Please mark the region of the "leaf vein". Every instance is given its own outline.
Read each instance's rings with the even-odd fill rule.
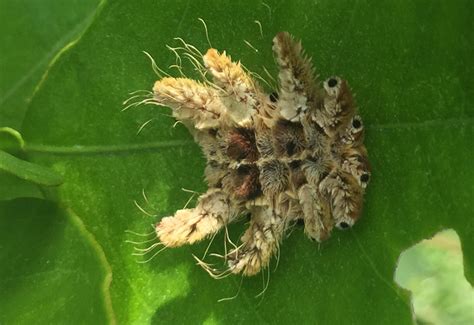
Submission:
[[[69,218],[74,225],[78,228],[79,232],[83,235],[85,239],[91,246],[95,252],[101,264],[104,269],[105,274],[103,282],[101,289],[104,301],[104,305],[108,319],[110,324],[117,324],[116,319],[114,311],[111,297],[110,292],[110,288],[112,280],[112,269],[110,264],[108,261],[103,248],[95,237],[86,227],[82,219],[70,208],[66,207],[65,209]]]
[[[25,145],[25,151],[32,153],[41,153],[69,155],[105,154],[115,154],[142,151],[152,151],[157,149],[178,147],[183,146],[194,145],[193,140],[169,140],[165,141],[162,141],[147,143],[129,144],[121,145],[97,145],[85,146],[83,145],[67,146],[45,145],[41,144],[29,144]]]

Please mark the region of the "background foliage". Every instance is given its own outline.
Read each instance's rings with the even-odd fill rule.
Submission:
[[[396,282],[411,292],[414,312],[419,323],[424,324],[474,324],[474,289],[464,276],[463,257],[461,243],[455,231],[449,229],[438,233],[432,238],[421,242],[403,252],[400,257],[395,278]]]
[[[151,323],[302,323],[407,324],[412,322],[408,294],[397,286],[393,280],[398,255],[405,249],[440,230],[451,227],[457,231],[463,244],[466,276],[472,282],[474,238],[473,209],[474,180],[472,139],[474,135],[472,70],[474,50],[471,1],[394,1],[204,1],[72,1],[0,1],[1,30],[0,126],[20,130],[26,144],[21,148],[18,136],[8,128],[0,131],[1,146],[18,157],[50,168],[63,176],[63,184],[57,187],[37,186],[0,170],[0,289],[0,322]],[[207,244],[165,251],[148,264],[138,264],[128,240],[140,240],[124,231],[150,232],[150,224],[184,206],[190,195],[180,189],[206,190],[201,177],[205,162],[185,129],[165,115],[170,112],[147,106],[121,113],[122,102],[132,90],[149,89],[156,78],[142,50],[150,52],[162,68],[174,63],[173,54],[166,50],[165,44],[177,45],[173,38],[179,35],[202,50],[208,47],[200,17],[206,21],[213,47],[223,49],[252,70],[263,74],[262,65],[275,74],[270,45],[274,33],[285,29],[302,39],[322,78],[335,74],[347,78],[357,95],[357,101],[367,129],[367,145],[374,173],[368,190],[363,218],[351,232],[335,233],[329,241],[319,246],[307,240],[299,228],[283,243],[278,270],[272,271],[269,288],[262,299],[253,297],[262,290],[262,278],[244,279],[238,298],[217,304],[218,299],[234,295],[241,283],[239,276],[216,282],[195,265],[191,254],[202,255]],[[136,208],[134,200],[159,216],[151,219]],[[216,238],[210,250],[222,253],[222,236]],[[230,234],[236,240],[244,227],[236,224]],[[156,118],[138,136],[137,129],[150,118]],[[244,43],[244,39],[257,48],[257,53]],[[143,202],[142,189],[151,203]],[[255,21],[263,25],[262,37]]]

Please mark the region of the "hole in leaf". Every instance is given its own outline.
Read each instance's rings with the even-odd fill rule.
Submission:
[[[400,256],[395,274],[395,282],[404,289],[411,291],[411,297],[413,309],[417,322],[432,324],[474,324],[474,290],[470,283],[465,279],[463,264],[463,255],[459,237],[455,231],[450,229],[437,233],[433,238],[424,240],[403,252]]]

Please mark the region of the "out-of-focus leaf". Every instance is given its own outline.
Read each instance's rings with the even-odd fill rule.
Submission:
[[[0,149],[11,153],[16,152],[23,146],[21,136],[16,130],[20,128],[27,108],[27,103],[31,97],[35,87],[54,56],[68,43],[75,39],[92,20],[99,0],[74,0],[68,1],[46,0],[0,0],[0,26],[2,31],[0,38]],[[41,197],[38,187],[1,171],[0,176],[0,199],[20,197]]]
[[[22,179],[35,183],[39,185],[50,186],[56,186],[60,185],[63,181],[63,177],[59,173],[52,169],[22,160],[6,152],[0,150],[0,171],[7,172],[16,176]]]
[[[9,200],[21,197],[39,198],[43,198],[43,194],[41,192],[39,187],[32,183],[24,180],[16,176],[6,172],[0,170],[0,200]]]
[[[0,127],[7,127],[20,128],[28,102],[35,87],[47,68],[49,63],[59,50],[78,36],[91,21],[95,12],[99,0],[71,0],[67,1],[49,0],[0,0],[0,54]]]
[[[401,254],[395,277],[395,281],[404,288],[411,291],[414,310],[417,320],[427,324],[474,324],[474,289],[464,276],[462,247],[456,232],[452,230],[446,230],[436,234],[433,238],[425,240],[408,249]]]
[[[16,200],[0,202],[0,310],[0,323],[5,324],[97,324],[104,323],[108,320],[107,302],[104,290],[108,284],[108,266],[100,256],[101,248],[77,217],[72,212],[61,209],[54,203],[38,199],[16,199]]]
[[[0,150],[9,151],[18,151],[23,149],[24,147],[24,141],[20,133],[16,130],[12,128],[8,127],[0,127]]]

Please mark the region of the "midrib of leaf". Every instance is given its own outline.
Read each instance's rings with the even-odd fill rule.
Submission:
[[[474,118],[461,118],[439,119],[428,120],[413,122],[385,123],[375,124],[366,125],[365,128],[368,129],[380,130],[385,129],[405,129],[422,128],[437,127],[435,128],[444,127],[450,127],[468,126],[474,124]]]
[[[80,145],[72,146],[38,145],[32,144],[25,144],[25,152],[38,153],[65,154],[69,155],[108,154],[142,151],[148,151],[156,149],[171,148],[182,146],[194,145],[193,140],[168,140],[166,141],[161,141],[148,143],[136,144],[112,145],[100,145],[84,146]]]
[[[144,151],[152,151],[156,149],[171,148],[182,146],[191,146],[195,144],[191,139],[187,140],[171,140],[132,144],[114,145],[88,145],[62,146],[29,143],[24,146],[24,151],[32,153],[48,153],[53,154],[76,155],[105,154],[111,154]],[[438,119],[415,122],[389,123],[374,124],[366,125],[366,129],[376,131],[390,129],[411,129],[453,127],[462,127],[474,125],[474,118],[452,118],[450,119]]]

